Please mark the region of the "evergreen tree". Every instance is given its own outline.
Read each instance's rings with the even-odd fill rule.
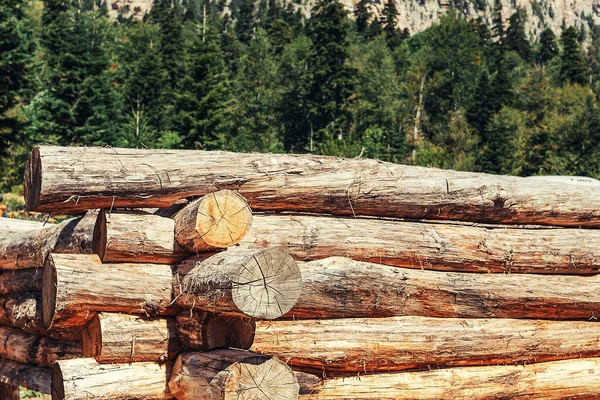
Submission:
[[[538,51],[536,59],[539,64],[545,65],[556,56],[559,54],[559,51],[554,32],[549,28],[547,28],[541,33],[540,38],[540,47]]]
[[[255,25],[256,23],[254,14],[255,10],[255,0],[242,0],[240,6],[239,11],[239,15],[236,22],[235,27],[235,31],[238,38],[241,42],[246,44],[253,38],[255,29]]]
[[[585,85],[587,81],[587,70],[581,48],[577,40],[578,38],[578,33],[576,29],[571,26],[562,32],[561,39],[563,49],[561,55],[560,79],[563,84],[566,83]]]
[[[360,33],[364,35],[367,34],[369,26],[369,21],[372,16],[372,14],[369,8],[370,4],[370,0],[359,0],[355,5],[354,9],[354,13],[357,30]]]
[[[397,19],[399,14],[396,5],[396,0],[386,0],[384,6],[382,13],[383,30],[386,34],[386,38],[388,45],[392,50],[401,43],[401,39],[398,33],[397,26]]]
[[[523,15],[524,11],[518,10],[509,18],[509,26],[506,32],[506,45],[508,49],[517,52],[522,59],[527,62],[532,62],[532,52],[531,47],[526,37],[525,30],[525,19]]]

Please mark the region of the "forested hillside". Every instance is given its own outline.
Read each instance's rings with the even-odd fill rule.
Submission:
[[[306,152],[353,157],[372,157],[396,162],[516,175],[549,174],[573,174],[600,177],[600,28],[591,19],[586,29],[565,25],[559,36],[546,29],[535,44],[526,39],[523,10],[503,19],[500,1],[496,2],[492,25],[451,12],[425,31],[414,34],[397,28],[398,11],[394,0],[384,0],[381,18],[372,18],[367,0],[358,2],[352,19],[337,0],[317,0],[308,19],[291,5],[284,6],[277,0],[240,0],[228,16],[223,1],[196,2],[194,7],[184,7],[176,0],[155,0],[152,11],[143,18],[109,18],[106,3],[94,0],[0,1],[0,191],[18,190],[27,153],[35,143],[132,147],[210,149],[273,152]]]

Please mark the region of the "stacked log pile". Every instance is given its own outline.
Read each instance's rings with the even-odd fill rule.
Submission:
[[[56,225],[0,219],[0,376],[2,399],[18,398],[18,385],[52,395],[52,399],[293,399],[600,398],[600,345],[596,331],[600,307],[600,233],[600,189],[490,175],[397,165],[373,160],[354,160],[305,155],[237,154],[222,152],[40,147],[33,150],[24,175],[27,209],[48,213],[81,215]]]

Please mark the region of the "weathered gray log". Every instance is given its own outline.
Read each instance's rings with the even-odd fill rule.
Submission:
[[[322,386],[314,385],[311,380],[306,380],[309,386],[300,390],[305,393],[298,398],[305,400],[380,399],[435,400],[444,399],[470,399],[474,400],[505,399],[542,399],[546,400],[565,399],[596,399],[600,390],[600,358],[590,358],[521,365],[464,367],[424,371],[352,376],[348,377],[324,380]]]
[[[231,190],[221,190],[209,194],[199,199],[194,200],[173,217],[175,222],[175,236],[178,243],[190,253],[215,250],[232,246],[238,243],[249,232],[252,222],[252,212],[245,198]]]
[[[299,386],[291,369],[283,362],[275,359],[240,350],[221,349],[200,353],[184,353],[179,356],[174,364],[171,378],[169,382],[169,388],[173,396],[180,400],[212,399],[219,400],[234,399],[245,400],[260,399],[285,400],[298,398]]]
[[[175,291],[176,304],[185,309],[197,309],[211,312],[226,313],[265,319],[276,319],[292,309],[300,294],[302,285],[302,279],[296,263],[289,254],[278,248],[270,248],[262,250],[252,250],[231,248],[200,261],[192,258],[185,261],[178,267],[178,274],[176,278]]]
[[[74,213],[93,208],[128,207],[168,207],[183,197],[202,196],[217,189],[233,189],[246,197],[254,210],[297,211],[327,213],[339,215],[373,215],[422,219],[444,219],[499,223],[600,227],[599,188],[538,181],[534,183],[523,178],[444,170],[401,165],[366,159],[360,160],[308,155],[250,154],[219,152],[101,148],[71,148],[43,146],[34,148],[27,164],[25,176],[25,197],[28,210]]]
[[[135,313],[146,315],[174,315],[179,311],[170,305],[173,299],[173,274],[170,266],[159,264],[103,264],[97,255],[50,254],[44,272],[42,294],[42,314],[44,327],[83,327],[96,311]]]
[[[591,276],[547,275],[542,278],[538,275],[524,274],[480,274],[409,269],[356,261],[340,257],[333,257],[309,262],[298,262],[302,275],[303,284],[302,293],[295,306],[285,317],[310,319],[321,318],[384,317],[410,315],[439,317],[478,318],[586,319],[593,319],[600,315],[600,294],[596,289],[600,284],[600,275]]]
[[[90,211],[83,217],[67,220],[59,224],[33,224],[29,221],[19,222],[5,218],[0,218],[0,269],[17,269],[43,267],[49,252],[60,253],[69,253],[90,254],[95,252],[94,243],[94,235],[97,228],[98,211]]]
[[[591,274],[600,272],[600,231],[587,229],[526,229],[495,226],[494,228],[445,223],[426,223],[366,218],[341,218],[321,216],[264,214],[255,214],[252,228],[246,238],[238,245],[243,248],[262,248],[280,245],[296,259],[306,261],[335,256],[341,256],[358,260],[411,268],[453,271],[564,274]]]
[[[27,364],[48,367],[59,359],[69,359],[83,356],[80,342],[61,340],[36,335],[28,333],[16,328],[0,326],[0,357]]]
[[[0,382],[23,387],[27,389],[36,391],[45,394],[51,394],[51,369],[43,367],[33,366],[10,360],[0,358]]]
[[[557,360],[600,356],[600,344],[597,340],[598,323],[586,321],[558,321],[503,319],[473,319],[417,317],[410,316],[383,318],[358,318],[282,321],[257,321],[255,334],[251,350],[257,353],[279,358],[294,368],[327,375],[383,372],[456,366],[502,365],[514,365]]]
[[[251,318],[240,317],[196,311],[192,313],[186,312],[179,314],[176,318],[178,337],[184,348],[188,350],[201,350],[206,351],[217,348],[228,348],[249,349],[253,343],[255,327],[255,320]]]

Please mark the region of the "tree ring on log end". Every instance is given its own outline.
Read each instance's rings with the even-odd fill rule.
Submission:
[[[263,357],[258,356],[245,358],[242,362],[235,363],[226,369],[231,373],[229,378],[225,384],[223,400],[257,400],[293,399],[297,398],[299,390],[299,385],[293,372],[288,365],[275,358],[266,359]]]
[[[252,212],[245,198],[234,191],[228,190],[221,190],[216,192],[206,195],[199,204],[196,220],[196,230],[206,244],[219,248],[223,248],[237,244],[243,239],[252,223]]]
[[[57,274],[56,269],[52,255],[49,255],[45,264],[42,282],[42,321],[45,329],[49,329],[51,327],[56,309],[57,289]]]
[[[232,298],[237,307],[247,315],[252,317],[266,319],[275,319],[284,315],[296,304],[301,292],[302,282],[300,270],[293,258],[286,252],[279,248],[269,248],[256,253],[245,260],[239,273],[232,281]]]
[[[61,368],[59,363],[55,363],[52,367],[51,378],[51,392],[52,400],[64,400],[65,398],[64,382],[63,380]]]
[[[38,147],[35,147],[32,151],[30,156],[26,164],[24,176],[24,196],[26,204],[26,209],[29,211],[34,211],[37,207],[39,202],[42,183],[42,172],[40,151]]]

